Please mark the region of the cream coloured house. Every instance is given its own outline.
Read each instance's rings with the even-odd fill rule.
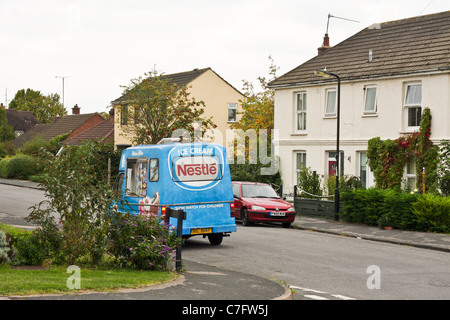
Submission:
[[[315,74],[315,70],[326,70],[339,76],[341,81],[340,116],[340,171],[345,174],[359,176],[367,187],[374,185],[374,178],[366,162],[368,140],[378,136],[382,139],[395,139],[418,130],[422,109],[429,107],[432,115],[432,141],[437,144],[443,139],[450,139],[450,11],[372,25],[333,47],[320,49],[318,55],[270,83],[270,87],[275,90],[275,128],[279,133],[279,138],[275,143],[279,146],[280,168],[286,194],[292,194],[293,188],[297,183],[297,172],[303,164],[323,176],[335,174],[337,129],[337,77],[325,78]],[[411,164],[405,167],[405,181],[413,188],[415,181],[415,170]]]
[[[196,69],[191,71],[165,75],[163,77],[170,79],[171,83],[176,84],[180,87],[186,85],[189,89],[190,96],[205,103],[205,112],[203,116],[206,118],[212,117],[213,122],[217,125],[215,132],[215,142],[225,144],[226,131],[234,123],[239,120],[239,113],[241,110],[240,100],[243,100],[243,95],[236,89],[222,78],[210,68]],[[132,140],[128,134],[124,131],[125,126],[132,124],[134,120],[132,117],[123,117],[118,106],[125,102],[123,96],[111,102],[115,110],[115,147],[124,148],[132,145]]]

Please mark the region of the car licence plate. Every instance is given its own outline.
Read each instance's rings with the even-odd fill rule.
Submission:
[[[283,217],[285,216],[285,212],[270,212],[270,215],[273,216],[279,216]]]
[[[194,228],[196,229],[191,229],[190,232],[191,235],[195,235],[202,234],[212,233],[212,228]]]

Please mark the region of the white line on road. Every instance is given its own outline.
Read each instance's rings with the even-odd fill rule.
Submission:
[[[319,294],[324,294],[329,295],[336,298],[344,300],[356,300],[356,299],[342,295],[338,294],[333,294],[326,292],[312,289],[295,286],[291,285],[290,288],[300,290],[304,292],[309,292]],[[308,295],[304,295],[304,297],[313,299],[318,300],[329,300],[329,299],[324,297],[312,294],[306,294]]]
[[[304,297],[316,300],[330,300],[328,299],[327,298],[315,295],[304,295]]]

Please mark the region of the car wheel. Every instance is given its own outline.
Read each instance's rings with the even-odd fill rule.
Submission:
[[[241,217],[242,225],[245,226],[249,226],[250,224],[249,218],[248,216],[248,212],[246,208],[243,208],[241,211]]]
[[[290,222],[285,222],[287,223],[282,223],[282,227],[285,228],[290,228],[291,224]]]
[[[208,239],[211,245],[220,245],[222,242],[223,238],[223,234],[210,234],[209,236],[208,234]]]

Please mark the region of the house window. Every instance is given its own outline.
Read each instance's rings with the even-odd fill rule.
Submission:
[[[327,89],[326,92],[326,105],[325,116],[336,116],[336,110],[337,96],[336,89]]]
[[[419,83],[412,84],[406,84],[406,91],[404,105],[406,123],[408,128],[420,127],[422,108],[422,85]]]
[[[296,170],[296,176],[297,178],[295,184],[297,184],[299,180],[299,178],[300,170],[305,167],[306,167],[306,152],[304,151],[298,151],[300,152],[295,152]]]
[[[307,106],[306,93],[304,92],[302,93],[297,93],[296,98],[296,113],[295,117],[296,121],[296,131],[305,131],[306,129],[306,114]]]
[[[416,187],[417,182],[416,169],[416,164],[414,160],[412,159],[407,161],[405,171],[406,185],[406,189],[410,190],[414,190]]]
[[[139,124],[140,123],[140,119],[139,121],[141,115],[140,114],[140,108],[137,106],[135,106],[134,109],[134,122],[135,124]]]
[[[228,103],[228,122],[236,122],[237,120],[237,103]]]
[[[123,107],[122,105],[120,114],[121,118],[121,125],[126,125],[128,122],[128,106],[126,105],[124,106]]]
[[[377,87],[375,86],[367,86],[364,88],[365,92],[365,101],[364,112],[365,114],[376,113],[377,111],[376,96],[377,98]]]

